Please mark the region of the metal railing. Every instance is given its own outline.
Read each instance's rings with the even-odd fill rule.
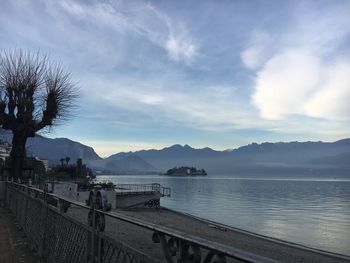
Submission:
[[[116,184],[115,188],[117,195],[134,194],[144,193],[143,194],[158,192],[163,196],[167,196],[170,197],[171,195],[171,189],[168,187],[164,187],[157,183],[154,183],[150,184]]]
[[[232,247],[197,237],[166,227],[150,223],[121,214],[105,212],[94,207],[90,207],[78,202],[70,201],[53,194],[49,194],[41,190],[11,182],[5,182],[5,203],[15,215],[19,223],[44,262],[160,262],[275,262],[275,261]],[[92,223],[89,224],[87,219],[92,217]]]

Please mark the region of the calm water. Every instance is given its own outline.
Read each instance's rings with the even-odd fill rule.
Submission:
[[[350,255],[350,180],[286,179],[246,179],[239,178],[206,176],[208,177],[189,177],[185,178],[160,176],[99,176],[98,180],[107,180],[117,183],[159,183],[172,188],[172,196],[168,198],[162,198],[160,205],[235,227],[265,235],[306,245],[312,247],[344,254]]]

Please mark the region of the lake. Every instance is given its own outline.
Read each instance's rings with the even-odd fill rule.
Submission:
[[[311,247],[343,254],[350,255],[350,179],[337,180],[333,179],[307,179],[249,178],[235,178],[227,176],[187,177],[175,177],[142,175],[144,176],[97,176],[98,181],[110,181],[114,183],[157,183],[171,188],[171,197],[161,198],[161,205],[176,210],[238,228],[268,236],[301,244]]]

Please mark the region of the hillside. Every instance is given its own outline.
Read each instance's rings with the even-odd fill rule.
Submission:
[[[157,170],[156,168],[144,160],[140,157],[134,154],[133,154],[122,157],[120,159],[119,156],[111,156],[107,158],[103,161],[103,167],[108,170],[121,172],[130,173],[135,172],[133,173],[146,172],[156,172]]]
[[[84,163],[93,169],[103,171],[106,173],[130,173],[155,172],[156,168],[151,165],[138,156],[134,155],[121,157],[117,156],[103,159],[97,155],[93,148],[77,142],[64,138],[57,138],[53,139],[44,137],[40,135],[38,135],[33,138],[29,138],[26,145],[28,156],[36,156],[40,158],[49,160],[49,164],[52,165],[59,164],[61,158],[70,157],[72,162],[79,158],[82,158]],[[0,139],[11,143],[12,137],[11,133],[0,129]]]
[[[229,151],[217,151],[210,148],[195,149],[188,145],[183,146],[178,144],[158,150],[144,150],[133,152],[120,152],[103,159],[97,155],[93,148],[65,138],[50,139],[39,135],[34,138],[30,138],[27,143],[27,153],[49,160],[51,164],[57,164],[62,157],[68,156],[73,160],[80,158],[90,167],[103,173],[115,174],[130,173],[151,173],[164,172],[173,167],[187,166],[204,168],[209,174],[289,174],[293,175],[316,174],[341,174],[350,177],[350,139],[345,139],[334,142],[290,142],[264,143],[260,144],[254,143]],[[0,139],[11,142],[11,133],[0,131]]]
[[[93,148],[71,140],[66,138],[57,138],[53,139],[44,137],[40,135],[38,135],[33,138],[28,138],[26,146],[28,156],[33,155],[43,159],[47,159],[52,164],[58,164],[61,158],[70,157],[72,162],[76,160],[76,159],[81,158],[85,161],[95,160],[99,160],[101,159],[94,150]],[[12,133],[2,130],[0,132],[0,139],[11,143],[12,137]]]
[[[344,153],[343,153],[331,156],[326,156],[310,160],[309,163],[312,164],[324,166],[349,167],[350,167],[350,152],[346,152]]]
[[[311,172],[318,174],[321,173],[332,173],[336,172],[349,174],[347,169],[343,169],[345,165],[339,166],[339,163],[346,163],[348,159],[346,153],[350,152],[350,139],[344,139],[333,143],[317,142],[294,142],[286,143],[282,142],[274,143],[265,143],[259,144],[255,143],[237,148],[231,151],[216,151],[209,148],[195,149],[189,146],[174,145],[160,150],[144,150],[131,153],[118,153],[121,155],[135,154],[162,171],[166,171],[169,167],[180,166],[192,166],[204,168],[211,174],[254,173],[296,173],[303,174]],[[328,158],[328,165],[326,168],[322,160],[316,161],[320,158]]]

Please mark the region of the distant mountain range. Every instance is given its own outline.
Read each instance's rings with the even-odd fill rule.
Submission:
[[[137,155],[160,170],[165,171],[170,168],[176,166],[194,166],[198,168],[203,168],[210,174],[272,174],[280,173],[293,175],[314,174],[322,174],[329,175],[335,173],[337,174],[350,175],[350,139],[345,139],[331,143],[317,142],[264,143],[260,144],[254,143],[229,151],[216,151],[210,148],[196,149],[189,146],[174,145],[160,150],[145,150],[134,152],[115,154],[120,156]]]
[[[129,173],[134,174],[163,172],[175,166],[193,166],[199,169],[205,169],[209,174],[289,174],[294,176],[307,174],[320,175],[328,175],[336,174],[350,177],[350,139],[344,139],[332,143],[318,142],[292,142],[264,143],[260,144],[254,143],[229,151],[217,151],[210,148],[196,149],[186,145],[182,146],[177,144],[160,150],[144,150],[133,152],[121,152],[104,159],[98,156],[92,147],[64,138],[51,139],[39,135],[34,138],[30,138],[27,143],[27,153],[43,159],[48,159],[51,164],[58,164],[61,158],[68,156],[73,160],[81,157],[88,166],[101,173],[116,174]],[[11,133],[0,131],[0,139],[11,142]]]

